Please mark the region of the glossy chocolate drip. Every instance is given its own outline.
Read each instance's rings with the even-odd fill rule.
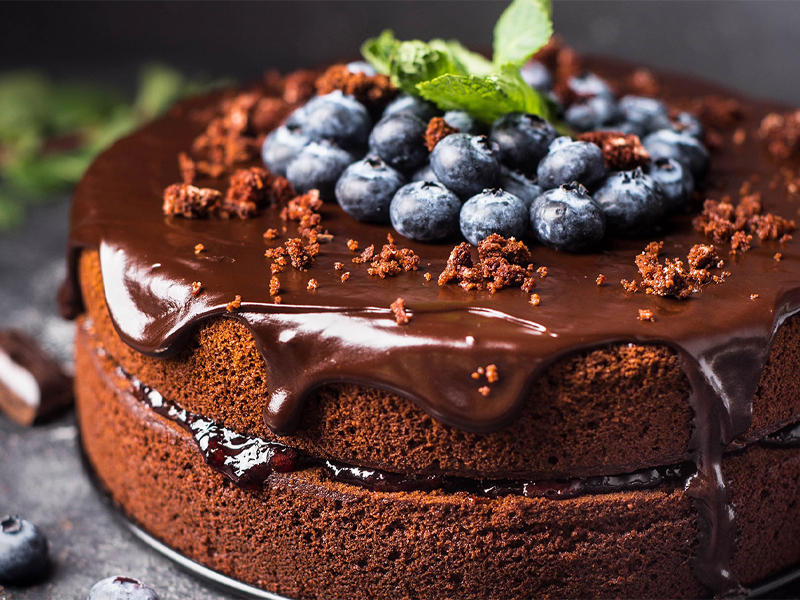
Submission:
[[[334,204],[323,207],[323,224],[334,236],[307,272],[290,269],[280,274],[282,305],[272,304],[268,290],[269,274],[262,232],[285,225],[273,209],[250,221],[186,220],[161,216],[163,187],[180,180],[176,157],[204,127],[187,116],[192,109],[213,104],[214,98],[187,102],[160,121],[117,143],[94,163],[76,191],[72,222],[69,278],[61,296],[64,314],[76,314],[81,309],[75,269],[80,248],[98,248],[108,309],[120,337],[134,349],[155,357],[176,353],[201,320],[222,316],[239,319],[251,330],[268,365],[270,395],[265,423],[278,435],[293,431],[309,393],[325,383],[347,381],[398,392],[447,425],[477,432],[495,430],[510,423],[530,395],[529,383],[553,360],[570,353],[619,342],[666,344],[676,350],[693,389],[689,400],[695,412],[692,446],[698,471],[689,488],[699,508],[702,535],[694,573],[717,594],[739,590],[730,566],[735,526],[720,462],[724,447],[749,428],[755,389],[777,326],[800,308],[800,279],[797,253],[774,242],[765,242],[742,256],[724,258],[732,274],[723,285],[710,285],[687,301],[626,293],[616,282],[637,276],[633,260],[648,240],[610,240],[600,252],[583,255],[560,253],[531,243],[534,262],[548,267],[548,278],[539,281],[540,306],[533,308],[521,290],[467,293],[454,285],[439,287],[436,283],[453,243],[434,245],[398,240],[421,256],[421,271],[383,280],[366,275],[366,266],[353,264],[345,242],[349,238],[380,247],[391,228],[354,222]],[[730,144],[712,158],[711,179],[722,184],[711,196],[735,195],[742,182],[753,174],[760,177],[765,209],[792,219],[797,207],[786,202],[785,191],[766,186],[778,169],[755,142],[737,146]],[[692,229],[690,215],[675,217],[650,239],[663,239],[665,255],[685,257],[692,245],[708,241]],[[664,75],[658,77],[668,100],[728,92],[700,82]],[[751,140],[763,114],[783,107],[740,99],[748,115],[742,124]],[[500,377],[486,397],[469,374],[487,364],[497,364]],[[398,326],[388,306],[402,296],[413,318],[407,326]],[[628,73],[623,67],[594,62],[590,68],[613,78]],[[656,320],[647,324],[637,319],[639,308],[652,309]],[[346,283],[340,282],[335,262],[343,262],[352,275]],[[226,313],[226,306],[238,294],[244,299],[237,313]],[[203,294],[192,296],[192,281],[202,281]],[[319,282],[318,291],[308,291],[306,284],[311,276]],[[595,286],[597,274],[603,274],[610,285]],[[198,256],[192,249],[201,242],[208,251]],[[779,250],[784,260],[772,259]]]
[[[395,473],[373,468],[351,465],[338,461],[317,459],[302,455],[295,449],[254,436],[237,433],[205,417],[188,411],[117,366],[115,375],[127,381],[129,392],[138,400],[160,415],[178,424],[191,435],[206,464],[241,488],[257,489],[263,486],[272,472],[286,473],[308,468],[320,468],[332,480],[381,492],[402,492],[439,490],[450,493],[463,492],[473,495],[494,498],[513,494],[531,498],[542,497],[554,500],[574,498],[584,494],[602,494],[654,488],[664,485],[683,486],[694,471],[694,466],[690,464],[643,469],[628,474],[539,481],[509,480],[481,480],[443,475],[419,475]]]

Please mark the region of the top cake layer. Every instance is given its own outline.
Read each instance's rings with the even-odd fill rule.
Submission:
[[[727,442],[746,431],[752,410],[750,405],[776,327],[800,306],[796,256],[777,241],[765,241],[742,256],[724,257],[732,276],[685,301],[629,292],[616,282],[637,277],[634,259],[648,240],[609,240],[599,253],[568,254],[531,244],[533,263],[547,268],[547,278],[538,277],[539,306],[532,306],[529,294],[516,289],[465,292],[455,284],[437,285],[437,277],[444,269],[453,244],[427,244],[403,240],[388,227],[358,223],[330,203],[321,208],[322,225],[333,235],[306,270],[288,269],[279,275],[281,304],[274,304],[269,293],[270,274],[264,251],[295,235],[295,223],[282,221],[278,209],[266,209],[256,218],[245,220],[186,220],[162,216],[162,190],[180,176],[176,158],[206,126],[198,111],[215,106],[218,96],[183,103],[163,119],[115,145],[97,160],[77,189],[73,214],[72,245],[99,249],[106,300],[117,331],[125,342],[142,353],[161,357],[177,351],[197,322],[222,314],[241,320],[253,333],[270,369],[270,396],[264,419],[278,434],[292,431],[309,391],[328,382],[348,381],[399,392],[446,424],[472,431],[492,431],[509,424],[518,412],[534,376],[555,359],[570,353],[617,342],[660,343],[675,349],[692,386],[695,407],[702,403],[724,407]],[[757,179],[765,208],[790,219],[795,211],[781,185],[772,190],[767,184],[776,175],[776,163],[756,144],[725,144],[713,158],[710,179],[714,196],[737,195],[743,182]],[[383,279],[367,274],[368,264],[353,264],[353,257],[370,244],[378,251],[392,233],[398,246],[410,248],[422,259],[418,270]],[[663,255],[684,257],[693,245],[709,241],[691,227],[692,214],[673,218],[652,238],[664,240]],[[712,86],[682,78],[661,76],[665,99],[676,102],[721,93]],[[745,108],[741,131],[755,132],[764,114],[782,107],[737,99]],[[411,316],[408,325],[398,325],[390,305],[400,296]],[[497,365],[497,381],[475,380],[471,374],[489,365]],[[626,73],[624,67],[596,64],[592,69],[612,79]],[[288,230],[273,241],[263,239],[265,229]],[[640,320],[640,309],[652,311],[653,322]],[[357,253],[347,247],[351,238],[360,244]],[[351,274],[343,283],[338,262]],[[200,294],[192,293],[195,281],[203,287]],[[608,284],[596,285],[600,274]],[[203,182],[219,187],[224,181]]]

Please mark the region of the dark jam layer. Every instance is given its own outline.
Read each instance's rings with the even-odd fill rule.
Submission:
[[[350,465],[337,461],[317,459],[305,456],[284,445],[237,433],[205,417],[193,413],[166,399],[157,391],[117,366],[116,375],[128,381],[130,394],[158,414],[178,424],[192,436],[206,463],[213,469],[226,477],[239,487],[253,489],[262,487],[272,472],[285,473],[308,468],[320,468],[331,480],[381,492],[441,491],[449,493],[462,492],[477,496],[493,498],[509,495],[556,500],[573,498],[585,494],[601,494],[649,489],[661,486],[682,487],[695,472],[693,463],[645,469],[621,475],[538,481],[496,480],[481,480],[443,475],[409,475]]]
[[[778,431],[763,438],[760,442],[762,445],[770,447],[796,447],[800,446],[800,423],[795,423],[789,425]]]

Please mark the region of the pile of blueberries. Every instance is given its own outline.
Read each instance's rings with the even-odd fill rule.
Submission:
[[[565,251],[585,251],[597,245],[607,233],[622,237],[637,237],[647,234],[667,214],[685,209],[697,180],[708,168],[708,152],[701,141],[704,134],[701,124],[687,112],[671,121],[666,104],[656,99],[629,95],[618,100],[604,80],[590,73],[569,79],[571,90],[580,100],[561,113],[566,123],[576,131],[617,131],[639,135],[651,158],[650,164],[630,171],[607,171],[599,146],[559,135],[550,122],[530,113],[507,113],[488,126],[461,111],[441,112],[433,105],[410,95],[401,95],[373,119],[365,105],[339,92],[315,97],[297,110],[265,140],[261,156],[271,172],[286,176],[300,193],[317,188],[324,199],[336,199],[345,212],[357,220],[391,224],[404,237],[429,242],[451,238],[459,232],[474,245],[492,233],[519,238],[531,232],[544,244]],[[429,119],[438,115],[460,132],[444,137],[429,153],[423,139]],[[521,72],[527,83],[553,98],[551,77],[544,66],[530,61]],[[369,64],[353,63],[350,69],[370,73]]]

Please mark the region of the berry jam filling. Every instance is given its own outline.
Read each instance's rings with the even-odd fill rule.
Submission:
[[[517,495],[531,498],[542,497],[553,500],[573,498],[585,494],[599,494],[648,489],[666,485],[674,487],[682,486],[696,472],[693,463],[643,469],[620,475],[537,481],[513,480],[482,480],[444,475],[419,475],[394,473],[372,468],[349,465],[338,461],[317,459],[301,455],[298,451],[278,443],[267,442],[257,437],[239,434],[205,417],[193,413],[166,399],[158,392],[124,371],[121,367],[117,367],[116,375],[128,381],[130,393],[161,416],[170,419],[191,434],[206,463],[241,488],[256,489],[261,487],[272,472],[285,473],[310,468],[320,468],[331,480],[382,492],[400,492],[441,490],[449,493],[464,492],[472,495],[493,498],[509,495]]]

